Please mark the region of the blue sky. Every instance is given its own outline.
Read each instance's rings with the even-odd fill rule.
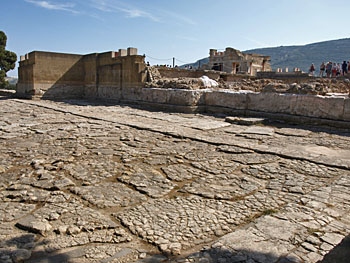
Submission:
[[[15,52],[18,57],[35,50],[81,54],[110,51],[116,51],[121,48],[134,47],[138,48],[138,54],[146,54],[146,60],[154,64],[171,64],[174,56],[177,65],[188,63],[209,56],[209,48],[222,49],[232,47],[242,51],[256,48],[307,44],[317,42],[350,37],[349,26],[350,6],[348,0],[251,0],[247,1],[225,0],[61,0],[1,0],[0,30],[4,31],[8,38],[6,49]],[[9,71],[7,76],[17,76],[17,70]]]

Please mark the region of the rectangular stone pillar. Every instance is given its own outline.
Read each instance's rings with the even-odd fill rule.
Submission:
[[[126,56],[127,54],[127,50],[125,49],[119,49],[118,53],[119,51],[119,56]]]
[[[129,47],[127,50],[127,55],[131,56],[132,55],[137,55],[137,48],[135,48]]]

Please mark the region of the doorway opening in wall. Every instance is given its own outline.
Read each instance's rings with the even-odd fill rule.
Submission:
[[[223,64],[221,63],[214,63],[213,67],[211,68],[214,70],[219,71],[223,71]]]

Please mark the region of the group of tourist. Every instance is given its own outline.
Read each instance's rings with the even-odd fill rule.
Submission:
[[[350,70],[350,61],[346,62],[347,61],[343,61],[343,63],[337,63],[329,61],[330,62],[322,62],[319,68],[320,72],[319,73],[319,77],[323,77],[325,76],[328,78],[342,76],[346,75]],[[312,63],[309,69],[309,71],[310,75],[314,76],[315,72],[315,65]]]

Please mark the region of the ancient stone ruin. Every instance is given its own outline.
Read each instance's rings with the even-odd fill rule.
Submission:
[[[271,74],[272,79],[244,74],[201,69],[197,70],[147,66],[135,48],[99,54],[76,55],[34,51],[22,58],[19,70],[19,80],[16,96],[11,96],[3,90],[0,95],[0,263],[102,263],[151,263],[171,262],[176,263],[345,263],[349,260],[350,218],[350,117],[347,79],[319,79],[297,74]]]
[[[250,54],[241,52],[233,48],[228,47],[223,51],[219,51],[219,52],[215,49],[210,49],[209,58],[209,63],[205,66],[203,68],[218,70],[224,72],[235,74],[246,74],[252,76],[256,76],[258,72],[262,72],[271,71],[270,60],[270,56],[264,56],[257,54]]]
[[[187,112],[193,112],[224,113],[249,116],[264,115],[285,119],[298,119],[299,116],[315,120],[321,119],[339,122],[349,122],[350,118],[349,80],[318,79],[309,77],[304,74],[289,74],[274,73],[270,71],[269,58],[264,56],[244,54],[229,47],[222,53],[212,50],[209,64],[201,69],[192,70],[176,68],[147,66],[144,60],[144,56],[138,55],[135,47],[125,50],[121,49],[117,52],[109,52],[98,54],[79,55],[34,51],[21,58],[19,70],[19,79],[16,95],[21,98],[44,99],[72,99],[107,100],[119,103],[136,103],[154,108]],[[216,63],[227,69],[231,65],[229,73],[219,70],[206,70],[205,67],[215,67]],[[250,76],[258,71],[272,78]],[[202,81],[206,78],[216,84],[209,86]],[[243,70],[249,74],[239,74]],[[237,64],[240,69],[236,71]]]

